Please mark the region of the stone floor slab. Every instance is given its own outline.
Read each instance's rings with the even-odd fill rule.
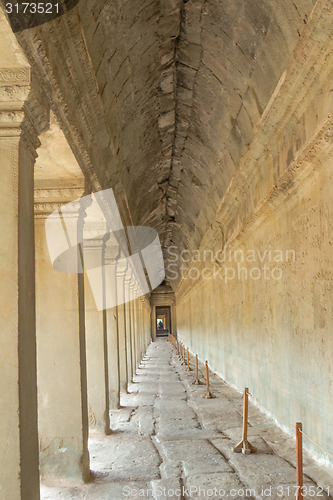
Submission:
[[[185,493],[184,497],[191,500],[204,499],[224,500],[225,499],[244,500],[244,498],[251,500],[255,498],[250,495],[248,496],[244,493],[248,490],[244,485],[237,477],[235,473],[223,473],[204,474],[196,474],[187,478],[185,484]]]
[[[134,380],[129,386],[129,393],[121,393],[121,408],[110,413],[112,435],[105,436],[94,433],[89,441],[90,458],[94,479],[93,483],[43,484],[41,490],[41,500],[113,500],[147,498],[156,500],[165,498],[190,500],[206,498],[229,500],[253,498],[260,500],[293,498],[286,493],[295,483],[295,444],[292,438],[286,434],[254,405],[250,406],[248,435],[251,443],[258,448],[258,452],[250,455],[235,454],[231,448],[241,439],[242,423],[242,395],[215,376],[211,375],[212,391],[216,393],[216,399],[206,400],[201,398],[206,386],[193,386],[194,372],[185,372],[185,366],[180,364],[175,352],[169,343],[164,341],[151,344]],[[317,464],[304,452],[305,485],[317,487],[316,482],[328,488],[333,482],[333,476]],[[204,381],[204,372],[202,362],[200,376]],[[317,499],[328,500],[324,493]],[[306,500],[314,497],[306,494]],[[278,487],[283,487],[279,495]]]

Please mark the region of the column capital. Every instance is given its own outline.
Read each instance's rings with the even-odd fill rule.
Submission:
[[[36,218],[46,218],[53,212],[58,209],[62,206],[70,202],[83,196],[84,191],[84,187],[80,186],[75,187],[60,187],[48,188],[36,187],[34,191],[35,196],[34,201],[34,206],[35,214]]]
[[[119,249],[116,247],[111,247],[106,244],[105,243],[105,247],[104,254],[105,264],[114,266],[115,267],[117,263],[119,255]]]
[[[25,139],[28,149],[36,159],[37,155],[36,150],[40,145],[38,137],[43,131],[47,130],[49,123],[49,108],[36,80],[31,73],[30,67],[26,65],[16,67],[0,68],[0,137],[21,137]]]

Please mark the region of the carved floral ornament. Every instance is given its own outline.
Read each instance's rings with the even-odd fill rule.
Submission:
[[[0,85],[16,84],[23,85],[30,85],[30,70],[29,66],[24,68],[0,68]]]

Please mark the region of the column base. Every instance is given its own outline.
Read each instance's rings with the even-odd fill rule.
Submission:
[[[54,440],[48,444],[45,441],[40,443],[43,448],[40,454],[40,473],[42,479],[53,478],[66,478],[81,479],[86,482],[90,481],[91,477],[91,472],[89,466],[89,453],[87,449],[80,454],[75,448],[75,438],[72,443],[64,442],[60,437],[59,440]]]

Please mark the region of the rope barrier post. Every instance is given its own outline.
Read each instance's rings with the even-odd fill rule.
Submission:
[[[247,436],[248,414],[248,397],[249,393],[248,388],[245,388],[243,395],[243,426],[242,439],[233,449],[234,453],[239,453],[248,454],[253,453],[258,450],[248,442]]]
[[[216,398],[216,396],[210,392],[209,379],[209,373],[208,362],[207,359],[205,363],[206,373],[206,393],[201,397],[207,399]]]
[[[189,350],[187,347],[187,366],[185,370],[186,371],[192,371],[191,367],[190,369],[189,358]]]
[[[185,347],[182,343],[181,345],[182,349],[180,350],[182,351],[181,358],[181,364],[185,364]]]
[[[195,372],[196,376],[195,381],[192,383],[195,385],[202,385],[202,383],[199,379],[198,361],[198,355],[196,354],[195,368]]]
[[[302,446],[302,423],[297,422],[296,425],[296,476],[297,486],[296,499],[301,500],[303,497],[302,486],[303,488],[303,469]]]

